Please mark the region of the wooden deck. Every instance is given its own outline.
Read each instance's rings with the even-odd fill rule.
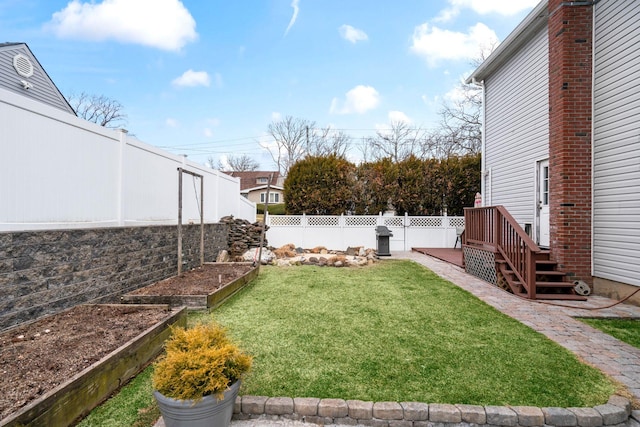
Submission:
[[[418,252],[444,261],[455,265],[463,268],[463,254],[462,249],[456,248],[457,249],[445,248],[412,248],[412,251]]]

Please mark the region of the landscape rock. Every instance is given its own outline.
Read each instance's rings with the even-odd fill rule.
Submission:
[[[230,256],[227,250],[223,250],[221,251],[220,251],[216,259],[216,262],[220,263],[225,262],[230,262]]]
[[[262,249],[261,255],[259,255],[259,248],[251,248],[245,252],[242,256],[243,261],[248,262],[253,262],[257,260],[258,256],[260,256],[260,260],[263,265],[270,264],[276,259],[275,253],[266,248]]]
[[[262,222],[251,223],[243,219],[236,219],[231,215],[220,218],[220,222],[228,225],[229,229],[228,238],[227,242],[229,247],[229,254],[232,259],[239,258],[250,248],[255,248],[260,246],[263,226]],[[268,243],[266,237],[263,243],[263,247],[267,247]],[[265,231],[270,227],[266,226]]]
[[[364,267],[373,264],[377,259],[375,249],[367,249],[361,246],[350,247],[346,251],[336,250],[330,250],[325,247],[320,246],[309,249],[304,249],[293,244],[289,243],[278,248],[270,248],[275,257],[271,264],[279,266],[306,265],[345,267]],[[254,254],[249,261],[253,261]],[[263,256],[263,263],[265,262]]]

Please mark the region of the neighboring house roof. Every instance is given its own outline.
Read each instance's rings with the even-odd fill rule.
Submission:
[[[26,43],[0,43],[0,88],[5,89],[70,113],[76,115],[75,111],[70,105],[33,54]]]
[[[226,174],[240,179],[240,188],[242,192],[246,192],[246,190],[250,189],[252,190],[259,186],[266,186],[269,182],[269,178],[271,175],[271,187],[277,186],[281,189],[284,179],[279,173],[278,171],[227,171]]]
[[[267,186],[268,185],[261,185],[263,186],[258,186],[251,188],[242,189],[241,192],[244,193],[249,193],[249,192],[265,190],[266,192]],[[273,185],[271,186],[270,187],[270,191],[283,191],[283,187]]]
[[[499,67],[519,49],[524,44],[531,38],[531,36],[547,23],[548,17],[548,0],[542,0],[525,18],[490,55],[466,80],[467,84],[477,81],[479,82],[483,80]]]

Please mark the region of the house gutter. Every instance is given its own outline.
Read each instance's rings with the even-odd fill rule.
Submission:
[[[480,81],[484,81],[487,76],[503,63],[523,44],[529,39],[529,37],[547,23],[548,17],[548,0],[544,0],[539,3],[490,55],[466,80],[466,84],[470,84],[475,80]]]

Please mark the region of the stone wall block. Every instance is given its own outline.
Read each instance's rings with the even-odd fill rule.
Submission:
[[[606,426],[619,424],[625,422],[628,418],[627,412],[625,408],[623,408],[609,404],[602,405],[596,406],[593,408],[602,415],[603,423]]]
[[[265,404],[265,414],[270,415],[277,415],[292,414],[294,411],[294,402],[292,398],[286,397],[272,397],[267,400]]]
[[[455,406],[460,410],[462,422],[474,424],[486,424],[486,414],[484,406],[474,405],[467,405],[459,404]]]
[[[429,405],[424,403],[416,402],[400,402],[404,412],[404,419],[410,421],[425,421],[429,419]]]
[[[429,421],[436,423],[460,423],[462,419],[460,411],[455,405],[449,404],[429,404]]]
[[[399,403],[395,402],[377,402],[373,404],[373,417],[377,419],[388,420],[403,420],[403,407]]]
[[[349,417],[358,420],[368,420],[373,418],[373,402],[364,401],[356,400],[348,400],[347,403],[349,410]]]
[[[234,409],[233,413],[236,414],[238,414],[242,412],[242,405],[241,407],[242,401],[242,396],[237,396],[237,397],[234,403]]]
[[[343,418],[348,416],[348,407],[346,401],[342,399],[322,399],[318,405],[318,414],[320,417],[337,418]]]
[[[627,417],[630,416],[632,408],[631,407],[631,402],[627,398],[617,395],[611,395],[607,403],[624,409]]]
[[[487,424],[498,426],[516,426],[518,422],[518,417],[515,411],[509,408],[500,406],[485,406],[486,418]]]
[[[318,416],[318,406],[320,402],[320,398],[294,398],[294,404],[295,412],[302,416]]]
[[[558,427],[571,427],[577,425],[577,419],[575,414],[567,409],[565,408],[550,407],[546,408],[541,408],[545,416],[545,423],[551,425]]]
[[[261,415],[265,413],[265,404],[269,398],[266,396],[243,396],[241,406],[241,412],[246,414],[250,414]]]
[[[599,427],[603,425],[602,415],[597,411],[593,408],[566,408],[575,414],[577,421],[578,426],[585,427]]]
[[[545,417],[543,412],[539,407],[523,406],[515,406],[510,408],[515,411],[518,417],[518,424],[524,427],[543,426],[545,422]]]

